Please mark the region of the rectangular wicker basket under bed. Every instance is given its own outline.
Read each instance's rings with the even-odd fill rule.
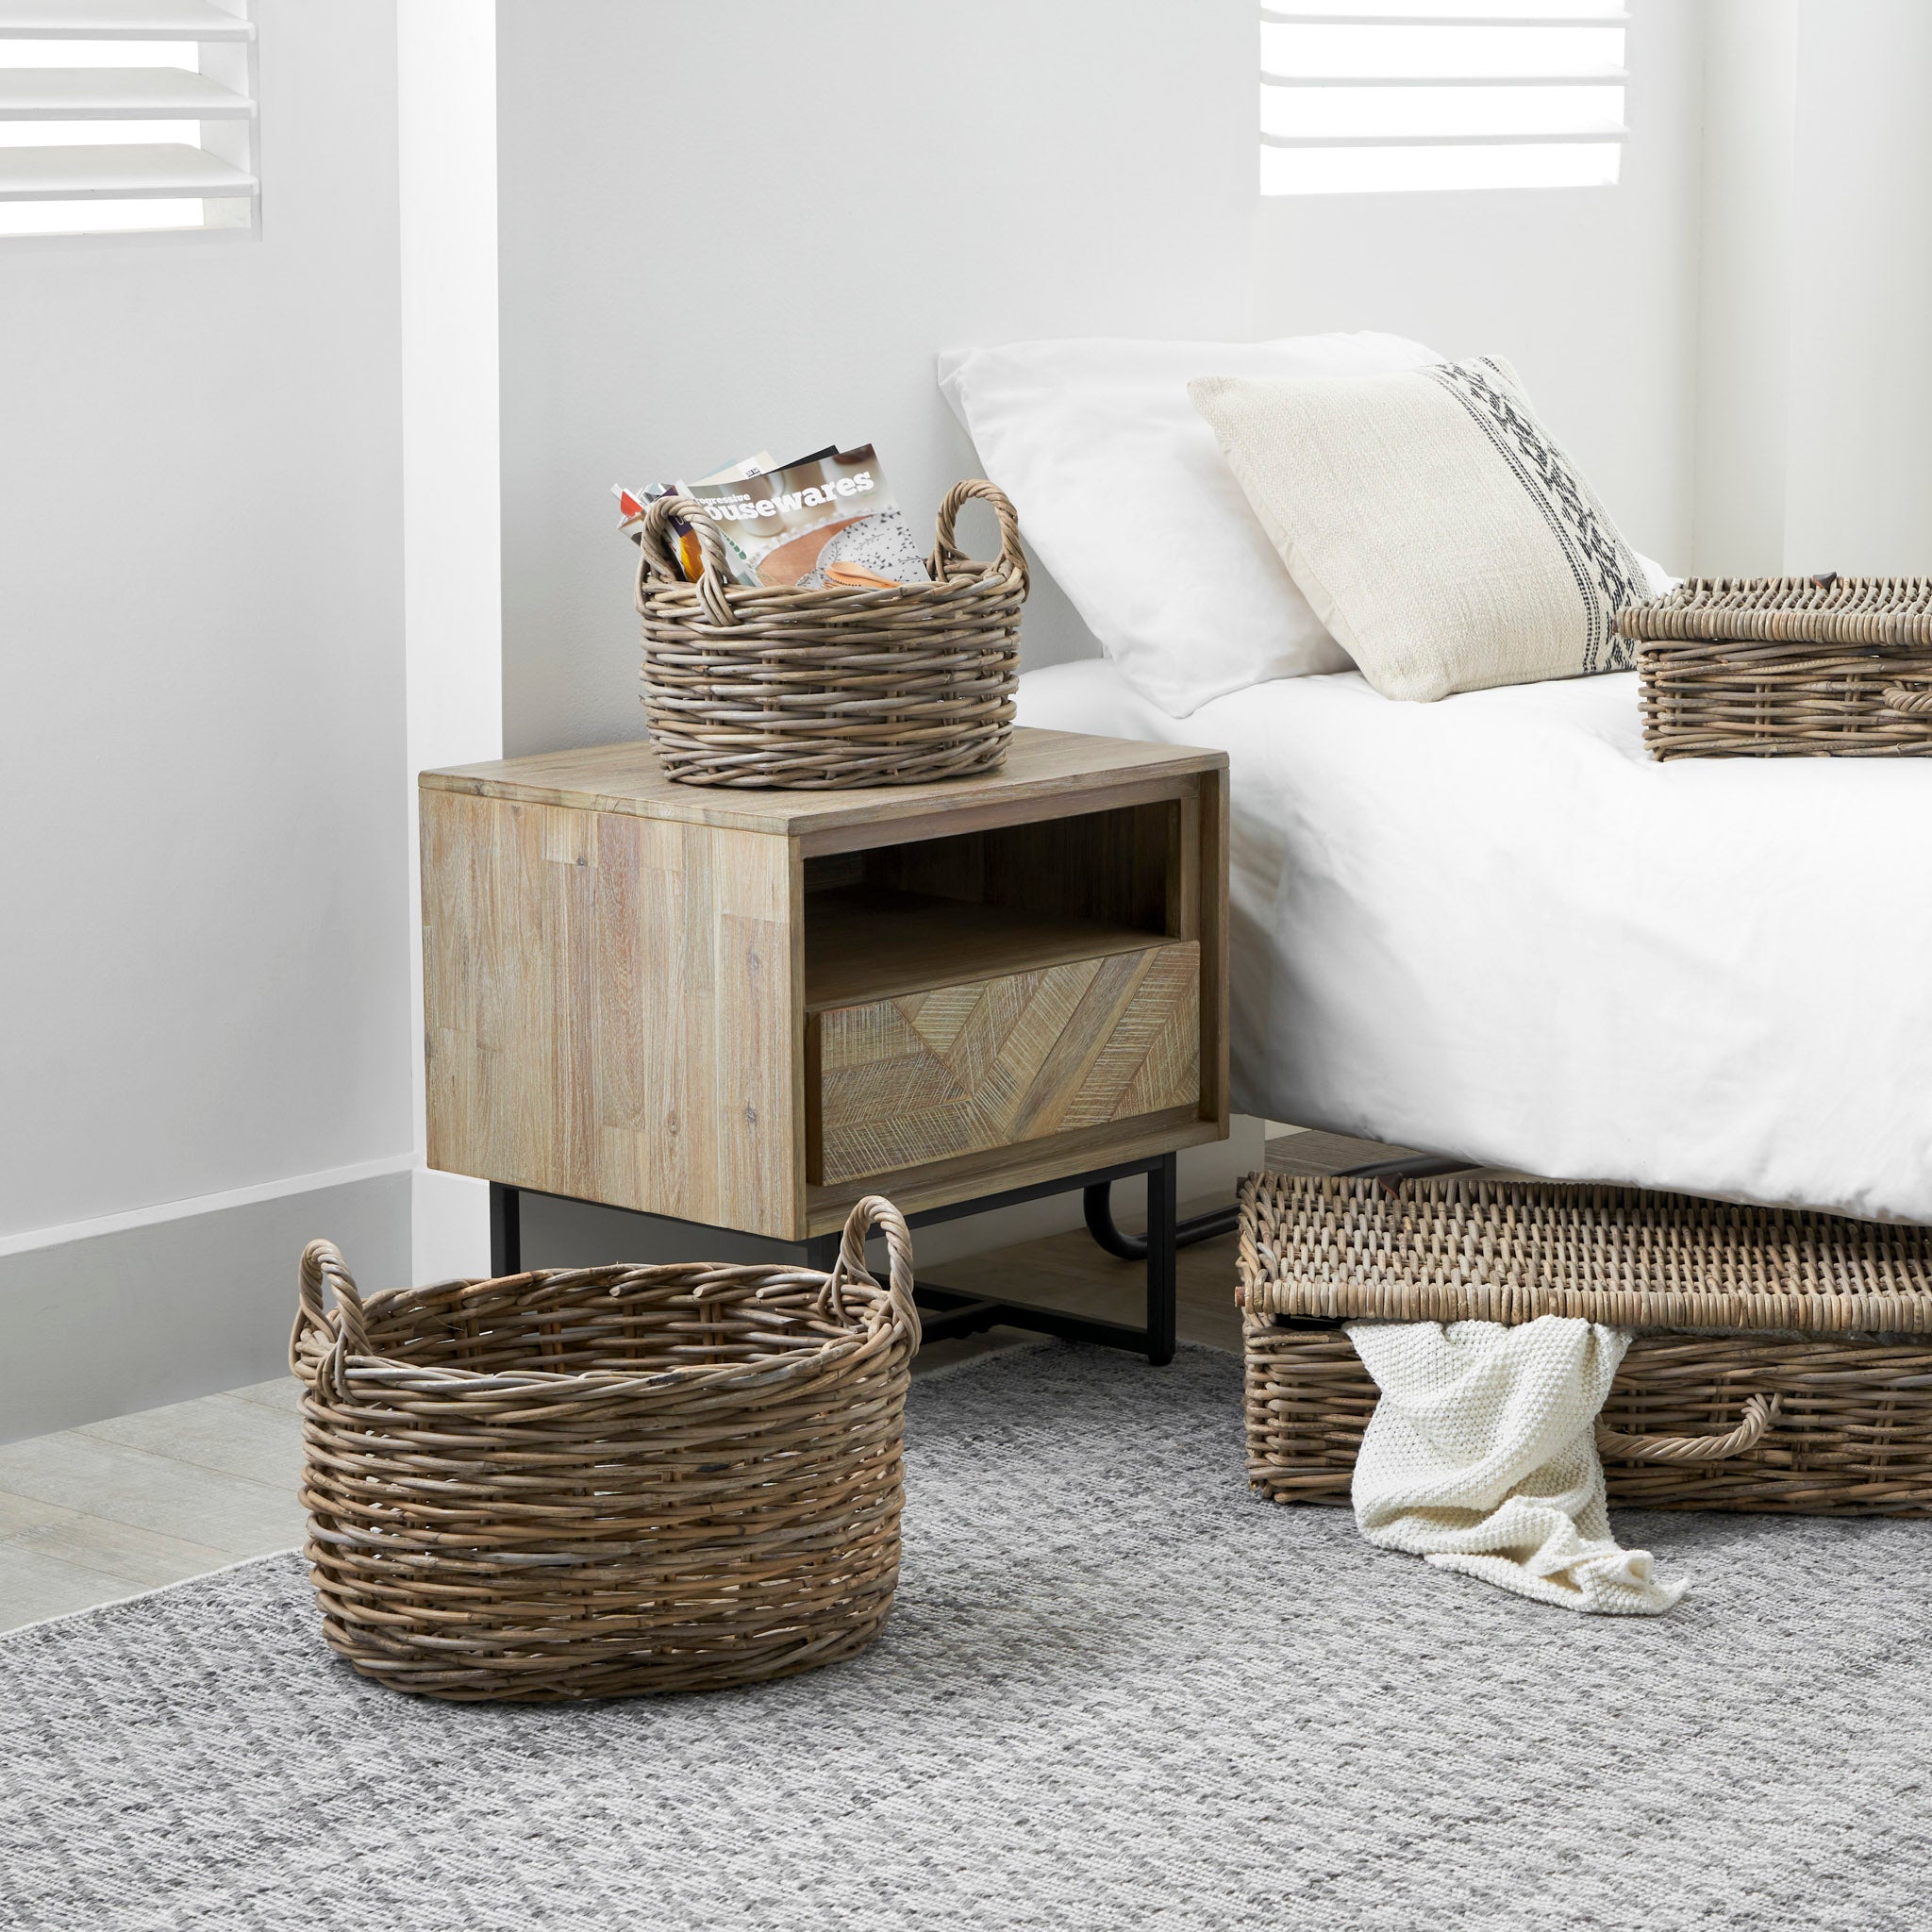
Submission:
[[[1355,1459],[1378,1392],[1341,1325],[1344,1320],[1524,1322],[1549,1312],[1639,1330],[1618,1373],[1597,1432],[1613,1505],[1831,1514],[1932,1515],[1932,1227],[1740,1206],[1634,1189],[1459,1179],[1389,1181],[1257,1175],[1242,1184],[1239,1296],[1244,1310],[1246,1449],[1251,1482],[1275,1501],[1347,1504]]]
[[[1661,599],[1627,607],[1616,615],[1617,631],[1637,642],[1644,736],[1653,758],[1805,756],[1913,757],[1932,755],[1932,578],[1824,577],[1689,579]]]

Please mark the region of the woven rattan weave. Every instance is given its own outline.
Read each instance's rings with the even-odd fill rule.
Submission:
[[[855,1208],[831,1274],[785,1266],[617,1265],[360,1294],[329,1242],[312,1242],[304,1254],[291,1361],[303,1381],[308,1554],[328,1643],[360,1672],[395,1688],[452,1699],[550,1700],[704,1689],[776,1677],[851,1657],[876,1636],[891,1607],[899,1558],[903,1403],[919,1334],[908,1228],[891,1204],[871,1197]],[[883,1228],[891,1259],[889,1287],[865,1272],[867,1225]]]
[[[1342,1319],[1525,1321],[1551,1312],[1639,1329],[1615,1380],[1598,1433],[1612,1501],[1627,1505],[1803,1512],[1932,1514],[1932,1229],[1611,1188],[1459,1179],[1403,1182],[1257,1175],[1243,1186],[1240,1265],[1244,1321],[1250,1480],[1275,1500],[1346,1504],[1357,1452],[1378,1392],[1338,1323]]]
[[[930,583],[877,588],[770,588],[731,582],[722,538],[701,505],[677,496],[656,500],[641,520],[637,597],[643,640],[642,692],[650,734],[672,778],[701,785],[816,789],[917,783],[995,769],[1003,761],[1012,728],[1026,571],[1011,504],[993,485],[978,480],[955,484],[939,511]],[[955,547],[955,520],[965,501],[988,501],[1000,521],[1001,553],[990,563],[971,561]],[[704,565],[695,584],[682,579],[666,546],[666,525],[674,516],[691,525]]]
[[[1689,579],[1660,600],[1626,607],[1615,619],[1619,632],[1640,641],[1638,663],[1645,738],[1654,757],[1804,756],[1900,757],[1932,755],[1932,578],[1817,578]]]

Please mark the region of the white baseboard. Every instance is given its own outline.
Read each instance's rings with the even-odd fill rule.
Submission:
[[[412,1282],[422,1284],[458,1278],[487,1277],[491,1272],[488,1183],[476,1178],[419,1167],[412,1180]]]
[[[388,1159],[15,1236],[0,1253],[0,1441],[18,1440],[270,1378],[285,1371],[298,1257],[305,1241],[320,1234],[336,1241],[361,1285],[373,1290],[407,1284],[411,1271],[409,1161]]]
[[[416,1164],[413,1155],[405,1154],[141,1208],[91,1219],[0,1235],[0,1258],[21,1254],[293,1196],[316,1192],[409,1171]]]

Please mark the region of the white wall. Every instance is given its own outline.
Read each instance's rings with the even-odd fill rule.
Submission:
[[[1932,116],[1926,115],[1926,86],[1932,79],[1932,7],[1920,0],[1800,0],[1791,212],[1780,253],[1790,307],[1789,441],[1785,462],[1785,569],[1896,575],[1932,571],[1932,358],[1926,357],[1926,325],[1932,317]]]
[[[509,752],[641,737],[629,543],[617,535],[609,485],[699,474],[764,445],[783,458],[830,440],[873,440],[916,528],[925,527],[945,488],[974,464],[933,382],[934,351],[946,342],[1074,334],[1240,336],[1248,329],[1247,257],[1253,210],[1255,14],[1247,0],[983,0],[969,9],[852,0],[834,8],[637,7],[629,0],[503,0],[499,6],[506,739]],[[1053,585],[1041,578],[1024,622],[1029,664],[1092,648]]]
[[[489,1273],[487,1190],[483,1182],[425,1167],[422,949],[419,943],[420,865],[416,774],[426,768],[494,759],[503,750],[497,300],[496,78],[494,8],[473,0],[410,0],[397,10],[402,472],[407,743],[402,774],[408,864],[411,1115],[417,1160],[413,1182],[411,1280],[425,1282]]]
[[[1783,568],[1789,422],[1790,257],[1786,246],[1793,209],[1797,0],[1707,0],[1705,166],[1701,184],[1699,351],[1694,493],[1696,568],[1707,575],[1774,575]]]
[[[1450,356],[1500,352],[1517,366],[1544,422],[1573,454],[1612,515],[1638,547],[1682,572],[1690,559],[1698,301],[1697,265],[1702,114],[1702,0],[1628,0],[1626,114],[1631,132],[1619,184],[1610,188],[1273,197],[1262,200],[1255,230],[1254,331],[1262,336],[1340,328],[1379,328],[1412,337]]]
[[[208,234],[0,242],[0,366],[9,374],[0,477],[8,527],[0,554],[0,1438],[273,1374],[285,1341],[300,1240],[341,1228],[371,1286],[400,1281],[408,1267],[408,1027],[404,828],[393,1],[259,0],[263,227],[259,238]]]
[[[1932,9],[1918,0],[1710,0],[1697,491],[1698,568],[1715,574],[1803,573],[1924,574],[1932,543],[1932,367],[1923,349],[1932,305],[1932,125],[1922,107],[1925,75],[1932,71]]]
[[[1932,68],[1932,8],[1922,0],[1800,0],[1795,52],[1792,203],[1781,240],[1790,311],[1784,567],[1790,571],[1924,575],[1932,565],[1932,360],[1926,354],[1927,319],[1932,317],[1932,122],[1924,104]]]

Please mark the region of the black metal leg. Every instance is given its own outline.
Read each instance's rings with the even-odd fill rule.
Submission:
[[[1053,1307],[955,1290],[922,1278],[915,1289],[928,1341],[977,1334],[994,1326],[1016,1327],[1071,1341],[1112,1347],[1142,1355],[1153,1364],[1169,1363],[1175,1350],[1175,1247],[1186,1237],[1176,1221],[1177,1161],[1173,1155],[1137,1158],[1119,1164],[915,1211],[907,1218],[913,1230],[1075,1191],[1097,1191],[1104,1206],[1111,1182],[1145,1175],[1148,1187],[1150,1241],[1141,1243],[1136,1258],[1147,1258],[1148,1324],[1107,1321]],[[491,1270],[497,1276],[523,1272],[520,1210],[523,1190],[504,1184],[490,1184]],[[824,1273],[834,1268],[841,1242],[841,1233],[826,1231],[796,1243],[805,1268]],[[689,1252],[702,1253],[703,1224],[646,1216],[695,1244]]]
[[[1146,1241],[1147,1357],[1154,1366],[1164,1365],[1173,1359],[1176,1343],[1177,1157],[1171,1153],[1146,1174],[1148,1232]]]
[[[517,1188],[492,1182],[489,1186],[491,1265],[492,1278],[522,1273],[521,1236],[521,1198]]]
[[[1088,1231],[1105,1251],[1124,1260],[1143,1260],[1148,1255],[1147,1239],[1120,1231],[1112,1216],[1110,1182],[1089,1187],[1083,1191],[1083,1207]],[[1240,1222],[1238,1205],[1232,1203],[1175,1223],[1174,1246],[1187,1246],[1233,1232]]]
[[[1122,1260],[1138,1261],[1148,1257],[1147,1238],[1122,1232],[1114,1220],[1111,1204],[1111,1183],[1099,1183],[1083,1189],[1083,1208],[1088,1230],[1101,1249]],[[1341,1171],[1337,1177],[1371,1177],[1389,1180],[1427,1177],[1466,1171],[1470,1163],[1457,1158],[1412,1156]],[[1174,1246],[1185,1247],[1236,1231],[1239,1224],[1239,1203],[1233,1202],[1175,1223]]]

